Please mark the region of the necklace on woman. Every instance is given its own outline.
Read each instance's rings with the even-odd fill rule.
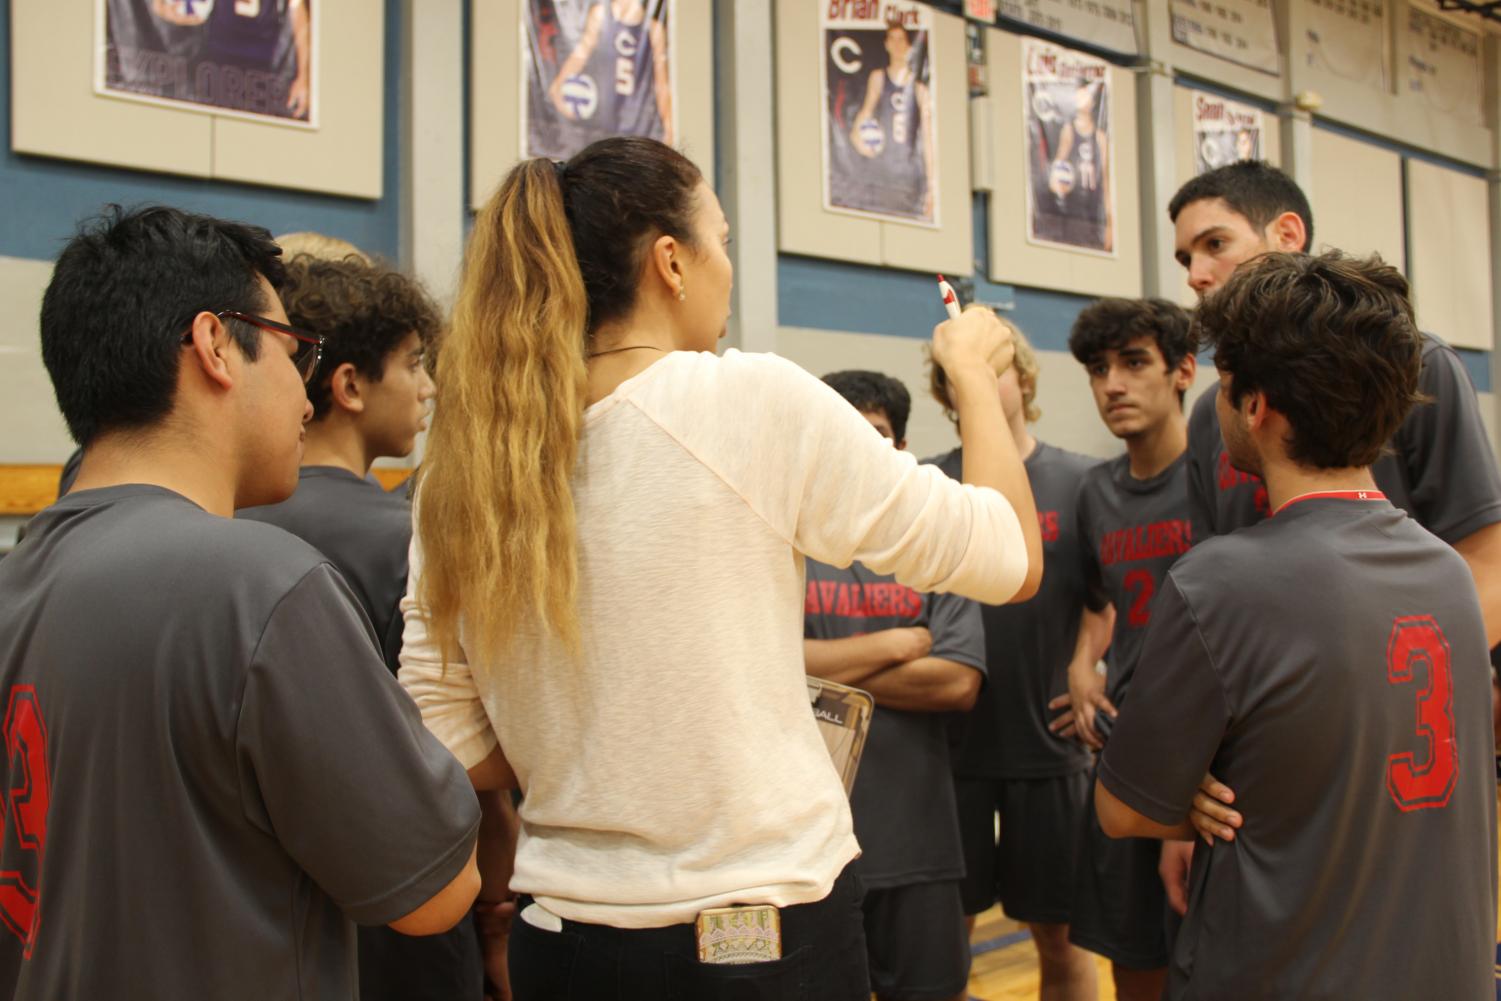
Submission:
[[[668,353],[664,349],[653,345],[633,345],[594,352],[585,355],[589,359],[626,351],[643,349],[654,350],[664,353]]]

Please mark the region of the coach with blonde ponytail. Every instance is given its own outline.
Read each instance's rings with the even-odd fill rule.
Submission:
[[[988,311],[973,310],[934,329],[933,351],[951,380],[964,434],[964,484],[891,449],[858,413],[811,375],[775,356],[714,351],[728,317],[732,279],[726,219],[713,192],[689,160],[656,141],[602,140],[564,164],[527,160],[510,173],[475,221],[453,324],[439,360],[437,409],[420,478],[401,678],[430,728],[466,766],[477,789],[520,786],[522,827],[511,886],[519,895],[509,970],[516,1001],[754,997],[865,1001],[869,994],[850,808],[808,707],[802,657],[803,554],[841,566],[855,559],[921,590],[951,591],[994,604],[1030,597],[1041,579],[1040,539],[1027,479],[1000,410],[995,373],[1010,363],[1009,333]],[[736,905],[777,907],[783,958],[740,966],[700,962],[693,923],[703,910]]]

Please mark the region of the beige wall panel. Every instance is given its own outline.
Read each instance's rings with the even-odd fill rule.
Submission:
[[[471,14],[470,151],[471,157],[470,208],[480,209],[521,155],[520,106],[523,83],[520,56],[522,40],[521,0],[475,0]],[[672,28],[673,68],[677,75],[674,96],[677,103],[675,114],[682,135],[676,144],[712,180],[714,176],[714,94],[712,5],[704,0],[677,0],[674,12],[678,23]]]
[[[41,359],[37,321],[42,295],[52,271],[52,262],[0,257],[0,306],[13,321],[0,327],[0,463],[61,463],[75,448],[56,405],[52,387]]]
[[[1322,129],[1313,130],[1313,188],[1309,193],[1314,219],[1313,250],[1337,248],[1355,255],[1379,252],[1384,260],[1404,270],[1406,266],[1400,157],[1396,153]]]
[[[822,57],[819,27],[819,4],[805,0],[777,0],[775,24],[776,52],[778,239],[780,251],[878,265],[883,262],[882,223],[872,220],[823,210],[822,146],[823,106],[820,94],[820,62]],[[946,216],[950,207],[946,201],[943,207]]]
[[[128,168],[204,177],[210,175],[212,116],[94,94],[95,4],[81,0],[59,3],[52,0],[13,0],[11,11],[12,148],[19,152],[94,162]]]
[[[935,13],[933,32],[934,58],[931,64],[937,74],[935,143],[939,165],[939,196],[941,229],[896,223],[881,223],[882,261],[887,266],[964,275],[973,272],[973,244],[970,171],[970,145],[965,28],[962,19]]]
[[[1407,161],[1410,248],[1412,255],[1409,270],[1418,320],[1422,328],[1457,346],[1488,351],[1493,347],[1492,312],[1492,264],[1490,250],[1487,181],[1422,161]]]
[[[991,29],[987,41],[995,189],[990,200],[990,278],[995,281],[1092,295],[1139,296],[1142,291],[1136,108],[1136,81],[1132,72],[1115,67],[1111,70],[1113,183],[1116,195],[1115,258],[1034,245],[1027,241],[1025,159],[1027,152],[1022,121],[1021,37]]]
[[[383,194],[384,50],[384,18],[381,7],[366,0],[317,0],[315,35],[319,128],[307,129],[214,115],[212,176],[221,179],[375,199]]]

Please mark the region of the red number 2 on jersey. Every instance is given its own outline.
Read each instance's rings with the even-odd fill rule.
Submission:
[[[13,829],[21,858],[6,853],[0,868],[0,922],[25,944],[25,956],[30,959],[35,943],[38,924],[39,884],[43,852],[46,839],[50,786],[46,749],[46,731],[34,686],[18,685],[11,689],[4,724],[4,738],[11,782],[1,805],[7,835]],[[0,850],[8,846],[8,838],[0,843]]]
[[[1128,625],[1135,627],[1146,626],[1150,620],[1150,603],[1155,591],[1155,582],[1149,571],[1138,569],[1125,574],[1124,584],[1127,589],[1137,592],[1127,615]]]
[[[1405,812],[1446,807],[1456,785],[1458,766],[1453,709],[1453,695],[1449,644],[1432,616],[1397,617],[1389,639],[1387,659],[1388,680],[1392,685],[1416,683],[1416,733],[1427,748],[1421,756],[1410,751],[1389,755],[1386,786],[1398,807]]]

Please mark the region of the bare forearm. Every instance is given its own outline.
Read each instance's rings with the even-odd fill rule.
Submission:
[[[1086,607],[1082,610],[1074,654],[1071,663],[1086,664],[1092,669],[1104,655],[1109,646],[1114,625],[1115,614],[1113,606],[1107,605],[1097,612]]]
[[[963,453],[963,482],[995,489],[1010,502],[1019,520],[1025,541],[1028,570],[1026,582],[1015,600],[1024,600],[1036,593],[1042,574],[1042,548],[1035,504],[1026,470],[1002,411],[994,372],[986,366],[971,366],[946,373],[958,413]]]
[[[481,809],[481,819],[477,847],[477,861],[481,878],[480,900],[492,903],[510,898],[509,884],[513,872],[516,843],[519,835],[519,820],[509,790],[491,790],[478,793]]]
[[[853,637],[831,640],[804,639],[805,669],[808,674],[845,685],[862,685],[868,678],[896,662],[882,631]]]
[[[890,709],[925,712],[952,711],[965,711],[973,706],[981,684],[980,674],[971,667],[941,658],[926,657],[888,667],[874,674],[861,685],[876,699],[877,704]]]

